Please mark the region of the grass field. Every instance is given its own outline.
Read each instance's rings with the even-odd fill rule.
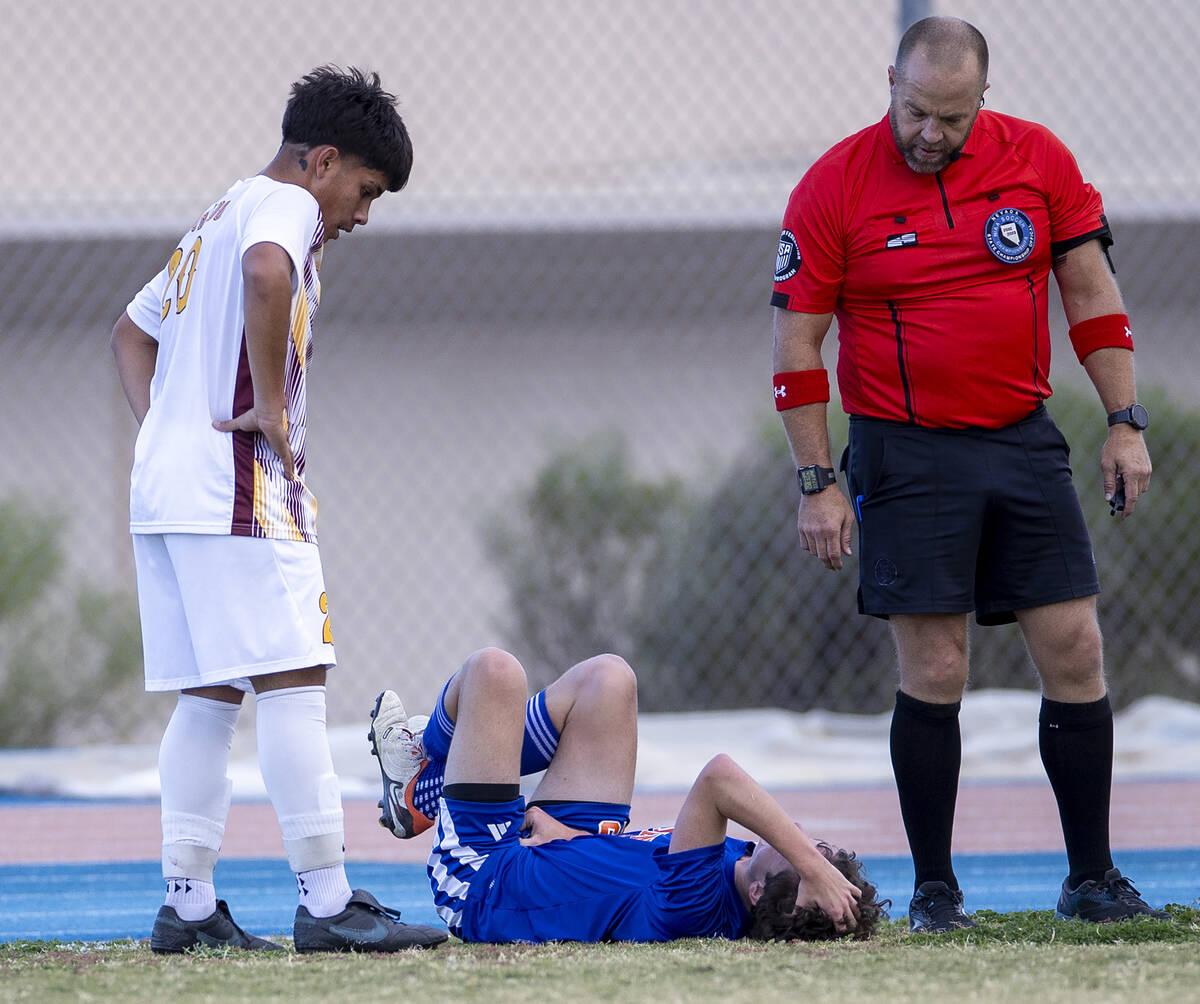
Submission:
[[[1146,920],[1099,926],[1055,921],[1050,911],[1003,914],[978,911],[979,929],[935,936],[907,934],[905,921],[893,922],[872,942],[792,945],[693,940],[663,945],[606,945],[492,946],[451,943],[434,952],[351,956],[254,955],[206,950],[180,957],[153,956],[144,940],[107,943],[16,942],[0,945],[0,1001],[109,1000],[127,1002],[351,1001],[488,1002],[523,1001],[907,1001],[1066,1002],[1195,1000],[1200,986],[1200,909],[1173,906],[1171,921]]]

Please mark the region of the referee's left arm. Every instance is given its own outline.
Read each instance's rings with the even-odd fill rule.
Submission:
[[[1137,401],[1132,335],[1119,289],[1106,260],[1099,240],[1092,240],[1072,249],[1055,261],[1054,270],[1074,342],[1075,332],[1108,324],[1123,328],[1128,344],[1108,343],[1089,351],[1084,347],[1081,360],[1108,414],[1127,408]],[[1120,477],[1125,487],[1125,516],[1131,515],[1139,496],[1148,489],[1152,470],[1149,454],[1141,431],[1124,422],[1111,426],[1101,454],[1101,468],[1105,498],[1110,500]]]

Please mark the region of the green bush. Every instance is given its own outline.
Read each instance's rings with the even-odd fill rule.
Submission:
[[[617,435],[601,435],[555,453],[538,472],[532,485],[488,520],[484,532],[485,551],[500,570],[509,593],[509,619],[500,627],[507,641],[521,654],[533,681],[547,684],[572,663],[606,650],[626,654],[633,649],[648,570],[660,561],[672,538],[671,527],[688,507],[680,480],[669,478],[654,483],[635,475],[625,442]]]
[[[534,486],[490,528],[489,549],[509,588],[513,614],[505,638],[523,654],[533,652],[542,682],[571,662],[597,651],[612,650],[628,657],[640,674],[642,707],[647,710],[767,706],[871,713],[891,707],[896,686],[895,659],[886,622],[856,614],[857,558],[835,574],[801,550],[794,530],[798,492],[783,432],[773,415],[709,491],[688,493],[675,479],[651,482],[635,478],[621,440],[594,441],[556,454],[539,473]],[[1200,416],[1153,393],[1146,396],[1154,418],[1149,440],[1158,469],[1151,491],[1131,520],[1111,519],[1100,488],[1099,455],[1106,431],[1094,391],[1064,388],[1050,402],[1051,410],[1073,449],[1076,482],[1092,534],[1102,585],[1100,611],[1112,697],[1118,707],[1151,693],[1200,700],[1200,626],[1191,611],[1200,595],[1200,493],[1191,458],[1200,454]],[[979,628],[971,622],[971,687],[1037,688],[1037,678],[1016,626]],[[845,419],[835,415],[832,437],[839,448],[846,441]]]
[[[797,489],[794,470],[778,418],[773,418],[736,460],[706,499],[693,509],[669,560],[655,570],[644,602],[649,612],[642,622],[634,657],[642,680],[642,705],[648,710],[767,706],[800,709],[814,708],[867,712],[883,710],[892,701],[894,656],[884,622],[856,614],[856,565],[832,573],[800,547],[796,529]]]
[[[0,747],[70,745],[96,738],[108,740],[127,736],[144,710],[141,700],[141,639],[135,600],[131,596],[101,592],[90,585],[65,582],[61,520],[14,498],[0,502],[0,575],[5,586],[0,598]]]

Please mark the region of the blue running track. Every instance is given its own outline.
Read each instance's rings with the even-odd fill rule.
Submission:
[[[159,861],[147,861],[0,866],[0,942],[19,940],[99,941],[147,938],[163,894]],[[1053,909],[1067,865],[1061,852],[1036,854],[965,854],[956,856],[956,869],[968,910],[990,909],[1000,912]],[[216,871],[217,893],[228,901],[234,918],[247,930],[260,935],[290,935],[296,900],[293,876],[284,859],[230,859],[221,861]],[[1199,848],[1117,852],[1116,863],[1154,907],[1169,903],[1197,905],[1200,894],[1200,852]],[[346,867],[352,886],[369,889],[382,904],[402,910],[404,921],[437,924],[423,865],[350,862]],[[909,857],[867,857],[867,875],[879,888],[881,896],[893,900],[892,917],[905,916],[912,891],[912,866]]]

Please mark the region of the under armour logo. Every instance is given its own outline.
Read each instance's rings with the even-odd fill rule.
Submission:
[[[1130,340],[1132,339],[1132,332],[1130,326],[1126,325],[1124,331],[1125,337]]]
[[[787,395],[786,386],[782,385],[776,385],[774,388],[774,396],[777,398],[786,398]]]

